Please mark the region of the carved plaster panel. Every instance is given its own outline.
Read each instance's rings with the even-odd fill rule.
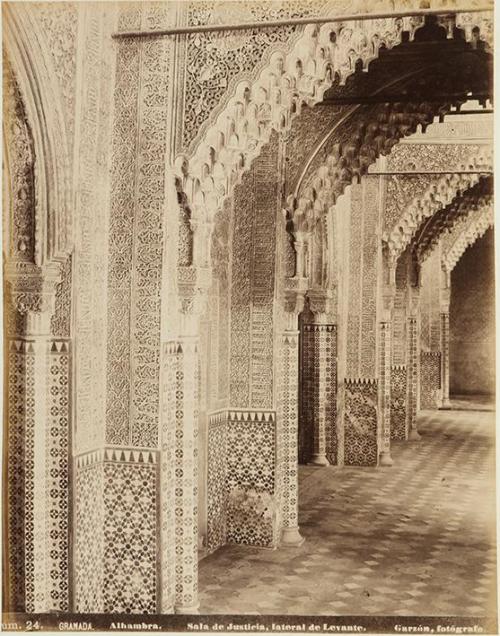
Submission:
[[[237,181],[242,170],[246,169],[261,147],[269,138],[271,130],[287,130],[294,115],[300,112],[303,103],[312,105],[320,101],[337,73],[342,84],[355,70],[357,60],[361,59],[365,69],[371,60],[376,58],[382,44],[390,48],[401,41],[402,29],[415,33],[415,20],[387,18],[379,20],[364,20],[361,25],[326,24],[319,27],[307,24],[300,39],[290,42],[291,49],[275,50],[258,78],[241,79],[233,91],[229,91],[228,100],[220,99],[221,109],[212,115],[212,122],[202,141],[189,154],[189,166],[186,171],[187,156],[179,156],[176,162],[183,189],[193,203],[211,211],[212,215]]]
[[[40,31],[46,39],[48,49],[52,56],[53,66],[64,103],[66,124],[67,124],[68,155],[72,161],[73,154],[75,119],[77,44],[78,26],[78,3],[65,1],[56,4],[47,2],[37,2],[29,4],[36,21],[41,25]]]
[[[4,169],[9,185],[6,195],[9,207],[5,210],[4,221],[4,239],[5,251],[11,258],[28,262],[34,260],[35,254],[35,208],[36,204],[35,181],[35,154],[33,140],[20,91],[10,63],[4,52],[3,61],[3,102],[5,163]]]
[[[475,243],[478,239],[482,237],[489,228],[493,226],[494,222],[494,215],[493,206],[489,204],[471,211],[470,215],[464,218],[463,222],[457,225],[450,234],[450,242],[447,250],[443,250],[442,262],[448,273],[452,271],[460,259],[467,248]]]
[[[424,192],[417,193],[416,189],[409,190],[416,193],[415,197],[405,204],[398,219],[391,229],[384,231],[382,238],[387,244],[390,252],[396,259],[410,242],[415,232],[424,220],[431,217],[434,213],[450,204],[457,195],[478,183],[481,177],[480,170],[488,166],[490,171],[492,165],[491,148],[484,146],[478,154],[474,154],[466,158],[462,165],[462,170],[477,170],[477,172],[462,174],[458,173],[441,175],[438,180],[432,175]],[[397,214],[393,208],[398,203],[390,205],[391,217],[396,218]]]

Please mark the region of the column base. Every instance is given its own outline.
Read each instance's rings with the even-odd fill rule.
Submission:
[[[184,606],[183,605],[175,607],[175,613],[178,614],[184,614],[188,615],[193,614],[198,614],[199,608],[199,602],[197,603],[192,605]]]
[[[310,465],[325,466],[329,466],[330,464],[325,454],[315,454],[312,458],[308,464]]]
[[[385,467],[389,467],[393,465],[393,460],[389,451],[382,451],[380,455],[379,462],[379,466]]]
[[[439,410],[450,410],[452,409],[452,405],[449,399],[443,399],[441,405],[439,406]]]
[[[298,527],[287,527],[282,530],[281,542],[281,546],[286,547],[298,547],[304,543],[305,539],[300,533]]]
[[[417,441],[421,439],[421,435],[419,433],[417,429],[411,429],[408,436],[408,440],[411,441]]]

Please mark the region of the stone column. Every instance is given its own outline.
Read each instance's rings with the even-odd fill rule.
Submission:
[[[418,409],[437,409],[441,404],[442,385],[441,387],[442,369],[441,332],[441,292],[443,285],[442,277],[440,248],[438,245],[421,264],[421,285],[419,315],[420,320],[419,335],[420,357],[419,400]]]
[[[281,523],[282,527],[281,542],[283,546],[295,547],[301,545],[304,540],[299,531],[298,520],[298,385],[299,363],[299,340],[298,317],[304,305],[305,293],[307,286],[307,279],[296,279],[297,288],[285,291],[284,327],[279,337],[278,382],[278,450],[279,454],[278,469],[281,477],[280,489],[282,501],[281,506]]]
[[[161,613],[195,613],[198,607],[197,589],[197,498],[198,479],[197,475],[198,383],[199,366],[197,337],[183,335],[162,345],[163,366],[162,390],[163,398],[161,424],[161,472],[160,481],[162,582]]]
[[[392,342],[391,316],[393,308],[396,289],[395,284],[385,286],[382,296],[381,320],[379,323],[379,341],[378,345],[379,367],[378,373],[379,381],[379,416],[381,423],[381,449],[379,457],[379,466],[392,466],[393,462],[390,451],[391,435],[391,376]]]
[[[441,290],[440,305],[441,303],[440,324],[441,352],[441,390],[442,388],[440,409],[446,410],[451,408],[451,404],[449,398],[449,351],[450,329],[449,311],[450,301],[450,276],[448,272],[443,272],[445,279],[445,285]]]
[[[419,302],[419,287],[409,287],[408,299],[409,297],[407,324],[407,421],[408,439],[414,441],[419,440],[420,436],[418,432],[417,423],[418,402],[419,398],[420,369],[419,326],[418,322]]]
[[[6,300],[7,344],[7,492],[8,518],[6,530],[9,569],[7,607],[12,611],[40,613],[70,610],[69,573],[69,482],[70,382],[70,340],[51,335],[51,321],[55,307],[55,286],[59,276],[59,267],[56,263],[41,267],[25,262],[10,262],[4,267],[8,293]]]
[[[206,265],[207,259],[196,250],[195,259],[197,265],[179,267],[177,274],[177,298],[171,298],[178,310],[168,337],[161,345],[160,481],[161,613],[195,614],[198,607],[198,436],[200,368],[199,345],[200,317],[206,309],[207,297],[211,282],[211,271]],[[211,229],[201,222],[197,229],[209,237]]]
[[[302,380],[303,384],[302,417],[310,418],[313,435],[313,456],[310,463],[316,465],[324,466],[337,463],[336,416],[336,325],[329,311],[330,298],[326,292],[310,292],[308,294],[310,308],[314,316],[312,322],[303,324],[302,343]]]
[[[442,396],[440,408],[444,410],[451,409],[451,403],[449,399],[449,312],[441,312],[441,378]]]

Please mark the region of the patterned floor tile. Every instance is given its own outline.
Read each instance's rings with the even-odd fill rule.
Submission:
[[[474,616],[495,614],[496,552],[494,542],[494,413],[484,400],[469,401],[460,399],[454,410],[422,412],[418,421],[422,437],[419,442],[395,442],[393,446],[394,466],[389,469],[368,469],[303,466],[299,470],[301,532],[307,540],[300,548],[273,551],[243,548],[235,545],[223,547],[200,562],[200,614],[210,613],[321,615]]]

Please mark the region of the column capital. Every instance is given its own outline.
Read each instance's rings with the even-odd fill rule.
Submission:
[[[451,291],[450,287],[448,287],[440,290],[440,313],[448,314],[449,312],[450,305]]]
[[[382,311],[381,322],[390,322],[392,313],[394,306],[394,302],[396,294],[396,284],[388,284],[383,286],[382,293],[381,292],[382,300]]]
[[[56,286],[60,279],[60,263],[52,262],[42,266],[38,266],[32,263],[17,261],[6,262],[4,270],[5,278],[10,294],[10,300],[14,311],[21,316],[25,324],[25,335],[50,335],[50,323],[55,307]]]
[[[312,289],[307,292],[307,298],[309,302],[309,306],[315,317],[314,321],[319,324],[324,324],[335,321],[332,315],[332,306],[333,302],[332,293],[330,290],[320,289]]]
[[[212,283],[212,274],[211,269],[207,267],[187,266],[178,267],[177,274],[177,280],[179,327],[178,332],[187,336],[198,334],[198,325],[200,317],[205,310],[208,296],[208,292]]]
[[[304,277],[293,277],[286,280],[286,287],[284,291],[284,305],[285,313],[291,315],[296,319],[304,307],[306,293],[308,285],[308,279]]]
[[[409,286],[408,289],[408,295],[407,293],[409,316],[412,317],[416,317],[418,313],[420,304],[420,287]]]

